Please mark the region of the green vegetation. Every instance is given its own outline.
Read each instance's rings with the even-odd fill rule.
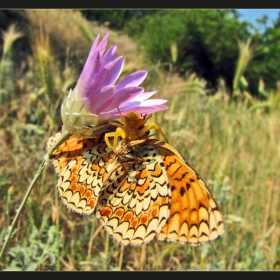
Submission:
[[[121,33],[85,20],[78,11],[64,10],[29,10],[24,13],[28,28],[10,25],[5,26],[1,44],[0,77],[0,151],[0,238],[1,242],[44,155],[47,139],[61,129],[60,103],[76,82],[94,37],[100,31],[102,36],[109,32],[109,44],[118,44],[118,55],[125,55],[125,73],[146,68],[149,72],[144,84],[146,91],[158,90],[157,98],[167,98],[170,109],[153,115],[153,121],[159,124],[168,137],[170,142],[192,165],[208,184],[220,206],[225,218],[225,235],[213,243],[194,248],[177,244],[154,241],[140,247],[124,247],[119,245],[102,230],[94,215],[82,216],[67,209],[60,200],[56,188],[57,178],[53,166],[49,164],[36,184],[20,217],[6,252],[0,262],[0,270],[280,270],[280,181],[279,177],[280,155],[280,75],[275,58],[279,48],[275,39],[280,31],[276,28],[267,28],[265,33],[252,38],[250,33],[241,28],[244,24],[238,23],[238,18],[233,15],[232,20],[239,25],[235,27],[225,11],[213,11],[211,23],[207,24],[207,11],[189,11],[195,21],[187,27],[174,15],[175,11],[161,11],[135,23],[131,19],[131,30],[142,29],[143,37],[138,40],[146,39],[145,54],[153,53],[149,60],[144,60],[131,39]],[[183,54],[182,49],[189,47],[198,50],[197,57],[202,54],[202,44],[205,40],[203,50],[217,67],[225,59],[229,59],[227,67],[223,71],[219,67],[211,88],[203,64],[200,70],[194,66],[196,59]],[[28,55],[21,60],[17,59],[17,51],[22,46],[23,42],[29,42],[30,46],[25,48]],[[219,29],[219,33],[214,32],[221,21],[215,21],[216,15],[226,25],[230,25],[232,29]],[[158,22],[163,17],[168,17],[169,29]],[[227,43],[234,50],[234,55],[224,48]],[[195,17],[195,13],[201,13],[205,18]],[[269,47],[274,53],[261,51]],[[234,85],[235,95],[229,85]],[[195,36],[200,33],[200,42]],[[274,71],[271,78],[268,71]],[[149,30],[144,24],[149,23]],[[178,74],[184,73],[184,78]],[[176,31],[180,26],[181,32]]]
[[[238,41],[245,42],[250,38],[252,45],[255,49],[254,58],[246,67],[243,80],[248,82],[248,88],[251,95],[260,97],[258,90],[259,78],[262,78],[269,89],[276,89],[280,73],[279,61],[280,49],[278,43],[280,34],[279,19],[275,22],[273,27],[266,27],[266,18],[260,19],[259,23],[264,27],[265,31],[262,35],[257,28],[248,22],[239,20],[239,14],[234,10],[185,10],[115,10],[97,10],[83,11],[84,15],[91,19],[105,21],[113,28],[120,29],[137,41],[145,53],[148,60],[154,63],[160,63],[163,68],[167,69],[172,66],[173,70],[182,76],[194,72],[201,78],[206,80],[208,89],[213,95],[217,90],[220,78],[224,79],[228,91],[232,94],[235,90],[233,82],[236,70],[239,50]],[[172,61],[170,49],[175,43],[178,48],[178,57],[176,62]]]

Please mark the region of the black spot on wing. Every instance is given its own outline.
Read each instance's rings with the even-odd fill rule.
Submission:
[[[184,196],[184,195],[186,191],[184,187],[181,187],[180,190],[180,195],[183,196]]]

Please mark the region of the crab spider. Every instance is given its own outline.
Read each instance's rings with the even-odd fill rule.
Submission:
[[[106,133],[104,139],[106,143],[109,148],[113,149],[114,153],[116,153],[116,149],[118,142],[118,138],[121,137],[125,143],[150,137],[146,133],[152,129],[156,129],[158,133],[160,133],[166,142],[169,142],[166,136],[158,125],[154,123],[152,123],[145,125],[148,119],[150,119],[152,115],[151,115],[146,118],[139,115],[135,112],[130,112],[125,116],[121,116],[122,122],[124,123],[114,122],[108,122],[111,124],[117,126],[117,128],[115,132]],[[113,138],[113,146],[110,141],[109,138]]]

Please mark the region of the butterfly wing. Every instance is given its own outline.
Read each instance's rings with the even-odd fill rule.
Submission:
[[[76,212],[83,214],[89,214],[95,211],[96,216],[109,234],[122,244],[138,245],[149,242],[157,236],[157,240],[178,242],[184,244],[188,243],[194,246],[214,240],[222,235],[224,231],[223,217],[215,200],[204,182],[186,160],[172,147],[167,143],[154,139],[148,140],[138,145],[132,146],[128,145],[116,155],[109,149],[101,136],[91,139],[71,137],[59,147],[51,156],[51,160],[59,177],[57,188],[64,204]],[[47,149],[49,149],[61,134],[59,132],[48,140]]]
[[[169,216],[171,193],[166,172],[162,167],[164,164],[160,155],[155,148],[144,145],[137,145],[124,150],[118,154],[116,160],[107,165],[107,171],[109,175],[104,183],[96,210],[96,216],[107,231],[112,236],[120,243],[125,245],[129,244],[134,245],[140,245],[148,242],[155,238],[165,224]]]
[[[178,242],[184,244],[188,244],[195,246],[212,241],[220,237],[224,232],[224,224],[222,214],[217,203],[205,183],[191,166],[173,147],[166,143],[158,140],[149,140],[149,144],[157,149],[161,155],[168,178],[171,190],[171,204],[170,215],[168,221],[157,236],[157,240]]]
[[[109,159],[113,151],[106,146],[101,134],[97,138],[77,138],[72,136],[57,148],[51,156],[50,159],[52,162],[59,177],[57,187],[60,196],[64,204],[69,208],[81,214],[90,214],[93,212],[96,205],[99,194],[106,176],[106,170],[104,167],[105,162]],[[47,151],[60,136],[62,132],[58,132],[47,141]]]

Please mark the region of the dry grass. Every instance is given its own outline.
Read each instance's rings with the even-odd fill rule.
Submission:
[[[106,33],[110,34],[108,43],[108,47],[114,44],[118,45],[118,54],[121,55],[125,54],[125,70],[132,71],[135,69],[140,70],[143,62],[141,54],[134,55],[137,53],[136,48],[137,50],[136,44],[131,41],[126,35],[114,32],[103,26],[98,26],[95,22],[91,23],[84,19],[79,11],[67,10],[26,10],[27,15],[35,29],[39,29],[42,25],[50,36],[51,44],[55,51],[59,59],[63,58],[66,52],[66,48],[70,48],[70,51],[78,57],[82,66],[87,56],[93,40],[98,33],[100,33],[102,38]]]

